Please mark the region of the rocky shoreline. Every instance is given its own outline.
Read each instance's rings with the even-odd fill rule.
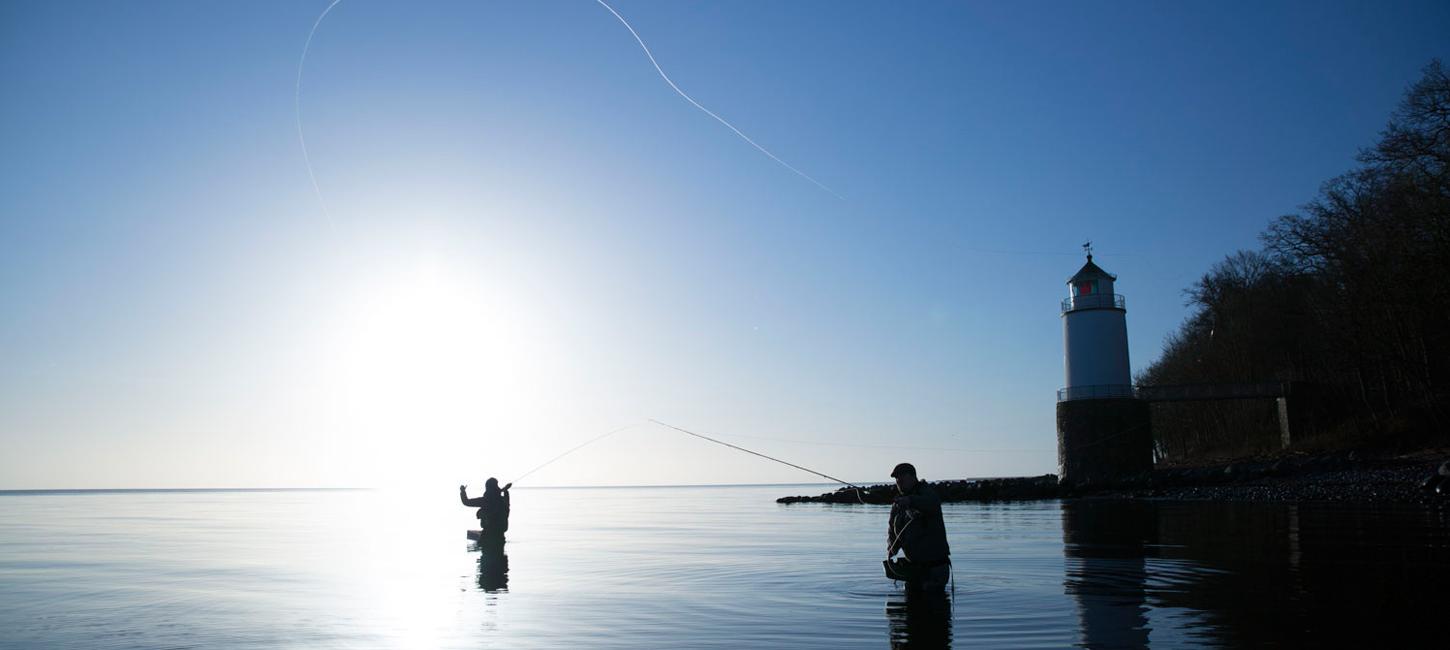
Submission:
[[[1450,505],[1450,453],[1445,450],[1432,450],[1397,456],[1377,456],[1360,451],[1313,455],[1300,454],[1191,467],[1168,467],[1112,484],[1060,486],[1054,474],[1032,477],[934,481],[930,482],[944,501],[1014,501],[1071,498],[1107,498],[1274,502],[1339,502],[1434,505]],[[788,496],[777,499],[778,503],[888,504],[895,495],[892,484],[879,484],[859,490],[845,488],[815,496]]]

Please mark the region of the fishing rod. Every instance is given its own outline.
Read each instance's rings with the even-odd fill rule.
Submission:
[[[680,428],[675,425],[659,421],[651,417],[649,421],[662,427],[667,427],[694,437],[737,450],[745,453],[775,461],[786,466],[794,467],[802,472],[809,472],[825,479],[830,479],[845,486],[850,487],[856,492],[856,501],[860,501],[862,505],[867,505],[866,501],[861,494],[861,490],[867,489],[845,480],[838,479],[830,474],[818,472],[807,467],[801,467],[797,464],[762,454],[758,451],[752,451],[739,445],[729,444],[724,441],[709,437],[709,435],[697,434],[689,429]],[[895,549],[900,538],[917,519],[908,514],[905,525],[898,530],[894,517],[889,532],[890,536],[886,544],[887,553]],[[956,582],[953,582],[953,588],[956,588]]]
[[[511,486],[527,477],[533,473],[561,459],[586,446],[625,430],[639,426],[644,423],[637,422],[614,429],[578,445],[554,457],[526,472],[506,485]]]
[[[865,489],[860,486],[826,474],[792,463],[757,452],[726,442],[650,418],[648,421],[689,435],[779,463],[831,480],[842,484],[857,490],[858,499],[860,499],[860,491]]]

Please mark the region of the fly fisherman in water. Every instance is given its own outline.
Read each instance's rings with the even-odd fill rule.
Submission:
[[[945,530],[940,498],[930,486],[917,478],[915,467],[907,462],[895,466],[891,474],[895,481],[899,494],[893,502],[888,527],[888,559],[902,551],[910,566],[907,582],[909,587],[925,591],[939,591],[946,586],[950,573],[950,551]]]
[[[484,495],[477,498],[468,498],[465,485],[460,485],[460,499],[463,505],[478,508],[476,515],[479,519],[481,527],[480,546],[487,548],[501,548],[504,543],[504,534],[507,530],[510,511],[510,499],[509,492],[512,482],[500,489],[496,477],[487,479]]]

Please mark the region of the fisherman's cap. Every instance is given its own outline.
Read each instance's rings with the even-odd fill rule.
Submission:
[[[916,469],[911,463],[900,463],[894,467],[890,475],[893,479],[902,474],[908,474],[914,477],[916,476]]]

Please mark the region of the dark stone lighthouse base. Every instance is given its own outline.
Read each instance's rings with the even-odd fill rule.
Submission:
[[[1076,486],[1113,484],[1152,470],[1152,436],[1148,402],[1130,398],[1066,400],[1057,404],[1059,479],[1061,484]]]

